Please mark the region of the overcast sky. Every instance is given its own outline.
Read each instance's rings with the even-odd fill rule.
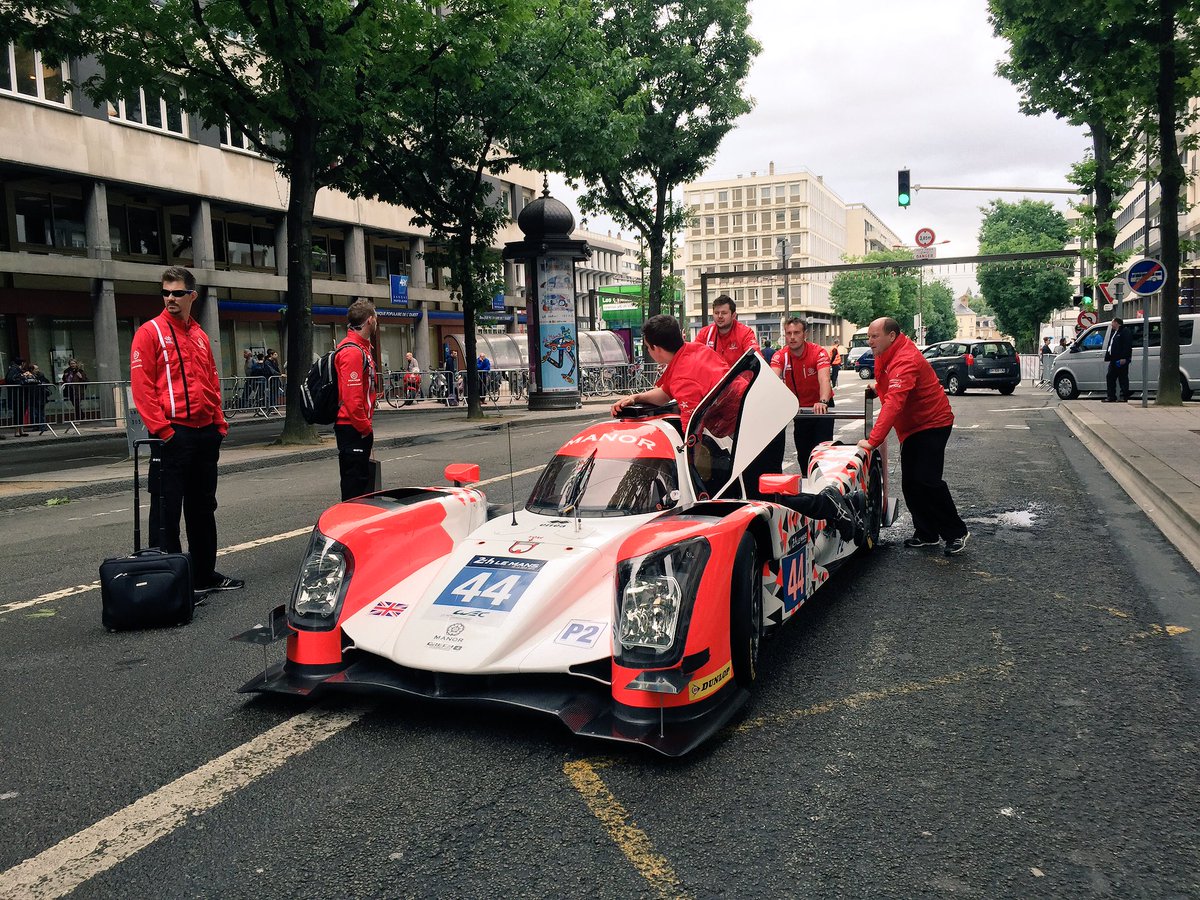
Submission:
[[[762,45],[746,84],[756,106],[727,136],[704,177],[719,178],[765,171],[772,160],[777,172],[805,168],[818,175],[847,203],[864,202],[908,244],[920,227],[929,227],[950,244],[938,248],[939,258],[975,254],[982,206],[995,196],[1014,202],[1023,195],[938,191],[918,191],[909,210],[896,206],[896,170],[909,167],[913,184],[1013,187],[1069,187],[1064,176],[1090,145],[1085,132],[1051,116],[1033,118],[1019,113],[1017,90],[994,73],[1005,46],[991,34],[985,0],[864,0],[845,3],[820,3],[809,0],[751,0],[752,32]],[[561,179],[551,182],[552,193],[574,207],[573,198]],[[1028,195],[1067,208],[1064,195]],[[973,281],[966,275],[951,279],[959,290]]]

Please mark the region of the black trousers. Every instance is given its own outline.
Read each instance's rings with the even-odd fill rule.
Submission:
[[[939,427],[911,433],[901,444],[902,489],[904,498],[913,519],[915,536],[930,541],[940,538],[949,541],[965,536],[968,530],[958,513],[948,487],[943,478],[945,450],[952,426]]]
[[[351,425],[336,424],[334,429],[337,443],[340,475],[341,500],[345,501],[373,491],[371,452],[373,444],[373,432],[363,436]]]
[[[793,435],[797,456],[797,460],[802,477],[807,477],[809,459],[813,450],[820,442],[833,440],[834,424],[835,420],[831,418],[811,416],[802,416],[794,419]]]
[[[1129,376],[1129,361],[1124,361],[1125,365],[1117,366],[1115,361],[1110,361],[1107,368],[1106,377],[1107,399],[1112,400],[1117,400],[1116,388],[1119,382],[1122,399],[1128,400],[1130,395]]]
[[[838,383],[838,378],[841,366],[840,364],[830,366],[830,374],[831,386],[836,387]]]
[[[168,552],[181,552],[180,519],[182,513],[192,562],[194,586],[199,589],[211,584],[214,575],[217,544],[215,516],[219,453],[223,438],[215,424],[200,428],[175,425],[173,439],[154,447],[151,454],[149,488],[151,494],[149,533],[155,545]]]

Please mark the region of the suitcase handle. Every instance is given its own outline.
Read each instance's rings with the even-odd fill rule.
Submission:
[[[148,439],[139,439],[134,441],[133,457],[134,467],[134,492],[133,496],[134,500],[134,555],[142,553],[141,542],[140,493],[139,450],[144,445],[150,446],[163,444],[162,439],[150,438]]]

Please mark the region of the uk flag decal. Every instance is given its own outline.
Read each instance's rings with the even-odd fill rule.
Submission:
[[[369,611],[370,615],[374,616],[391,617],[398,617],[407,609],[407,605],[402,603],[386,601],[378,601]]]

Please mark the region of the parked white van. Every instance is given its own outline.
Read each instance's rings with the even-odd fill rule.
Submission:
[[[1108,365],[1103,358],[1109,338],[1109,323],[1105,322],[1092,326],[1081,334],[1068,350],[1055,356],[1051,378],[1057,395],[1064,400],[1074,399],[1082,392],[1106,392],[1106,376]],[[1179,328],[1181,393],[1184,400],[1192,399],[1193,391],[1200,387],[1200,314],[1180,315]],[[1124,327],[1131,331],[1134,357],[1129,368],[1130,392],[1140,393],[1142,389],[1142,348],[1144,329],[1143,319],[1125,321]],[[1149,394],[1156,393],[1159,375],[1159,352],[1161,336],[1160,318],[1151,318],[1148,360]]]

